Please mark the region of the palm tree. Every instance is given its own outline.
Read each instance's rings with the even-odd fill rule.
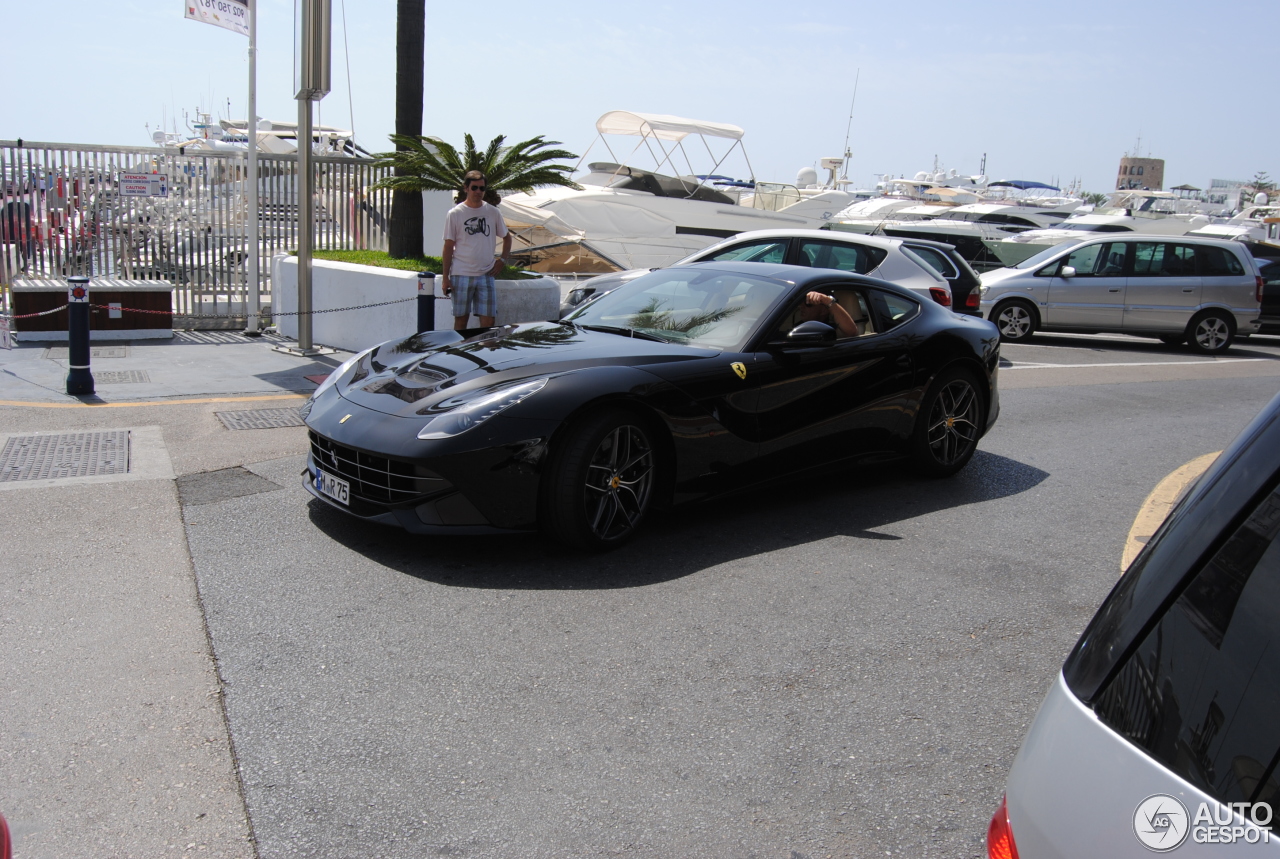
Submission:
[[[397,148],[394,152],[378,153],[375,166],[394,169],[394,174],[381,179],[375,186],[398,192],[418,193],[430,190],[455,191],[457,203],[462,201],[463,176],[470,170],[481,170],[487,177],[486,201],[496,205],[500,201],[499,190],[530,191],[538,187],[559,186],[580,189],[569,177],[573,167],[548,162],[577,159],[576,155],[565,150],[549,148],[561,145],[558,141],[547,141],[541,135],[510,145],[505,145],[505,135],[496,136],[483,151],[477,150],[472,134],[465,135],[463,152],[440,138],[396,133],[390,137]]]
[[[425,0],[397,0],[396,82],[396,109],[395,124],[396,134],[408,137],[420,135],[422,128],[424,83],[425,17]],[[423,252],[423,225],[422,198],[420,194],[393,189],[388,238],[389,257],[401,259],[421,256]]]

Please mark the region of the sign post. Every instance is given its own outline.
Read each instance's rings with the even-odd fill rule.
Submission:
[[[312,102],[321,100],[330,91],[330,0],[295,0],[297,28],[295,35],[295,98],[298,103],[297,151],[298,161],[298,353],[305,355],[317,354],[312,342],[311,291],[312,255],[314,232],[313,201],[314,178],[312,162],[313,151]]]

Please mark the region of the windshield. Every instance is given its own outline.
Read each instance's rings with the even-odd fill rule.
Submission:
[[[1053,246],[1017,264],[1012,268],[1021,269],[1033,269],[1063,253],[1068,248],[1078,243],[1078,240],[1071,240]]]
[[[566,321],[587,328],[597,328],[699,347],[726,350],[742,349],[759,319],[791,288],[789,284],[764,278],[707,268],[683,268],[656,271],[632,280],[568,316]]]

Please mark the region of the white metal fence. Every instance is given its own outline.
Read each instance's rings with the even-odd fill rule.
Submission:
[[[0,285],[10,285],[14,279],[78,275],[167,280],[175,285],[174,311],[193,327],[216,326],[215,319],[244,314],[247,288],[247,159],[244,151],[214,151],[0,141]],[[382,173],[367,160],[315,155],[315,249],[386,249],[391,192],[371,189]],[[260,283],[265,302],[270,299],[270,257],[297,248],[297,155],[259,154]],[[150,188],[124,182],[128,174],[151,176]],[[164,196],[133,196],[161,190],[159,177],[164,177]]]

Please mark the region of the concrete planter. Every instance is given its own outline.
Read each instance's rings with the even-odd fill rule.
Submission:
[[[418,277],[412,272],[315,259],[312,272],[312,306],[315,311],[416,298]],[[391,339],[406,337],[416,332],[416,301],[374,307],[313,315],[313,343],[349,351],[358,351]],[[498,313],[496,321],[498,325],[557,319],[561,297],[560,288],[555,278],[541,277],[536,279],[498,282]],[[272,260],[272,310],[278,314],[297,310],[297,257],[279,255]],[[436,329],[453,328],[453,317],[449,299],[436,296]],[[297,316],[275,317],[276,329],[283,335],[297,338]]]

